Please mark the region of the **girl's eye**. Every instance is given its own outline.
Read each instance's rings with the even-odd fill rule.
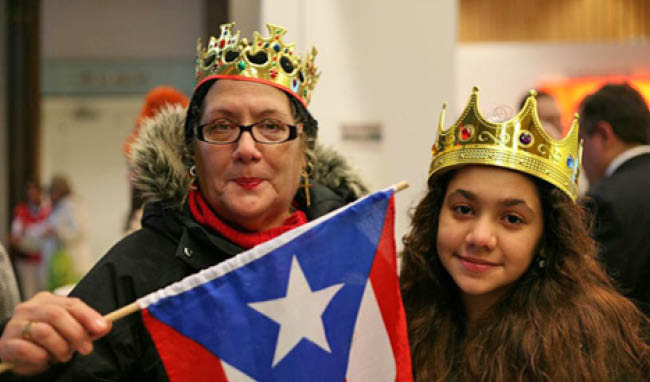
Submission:
[[[517,225],[523,223],[523,220],[519,217],[515,215],[506,215],[504,218],[505,222],[512,225]]]
[[[455,212],[461,215],[466,215],[471,214],[472,211],[470,207],[465,205],[458,205],[460,206],[455,206],[454,209]]]

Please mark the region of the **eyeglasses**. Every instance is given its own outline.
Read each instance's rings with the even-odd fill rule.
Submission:
[[[266,144],[278,144],[293,140],[297,137],[297,126],[271,119],[263,120],[250,125],[240,125],[227,119],[222,118],[195,127],[195,133],[199,140],[213,144],[230,144],[238,141],[244,132],[249,132],[255,142]]]

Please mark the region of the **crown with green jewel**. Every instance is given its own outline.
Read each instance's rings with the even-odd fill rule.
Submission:
[[[433,156],[429,172],[430,180],[448,170],[462,165],[473,164],[496,166],[507,168],[523,172],[547,181],[560,189],[575,201],[578,189],[577,184],[582,152],[582,143],[578,136],[578,115],[576,114],[569,132],[561,140],[557,140],[548,135],[541,124],[537,112],[536,92],[532,90],[523,107],[516,116],[509,120],[498,123],[489,121],[481,115],[478,106],[478,87],[474,87],[468,103],[460,117],[451,127],[445,130],[443,124],[446,107],[444,103],[439,124],[439,134],[432,148]]]
[[[197,87],[207,80],[216,78],[227,79],[240,79],[264,83],[281,89],[293,95],[306,106],[309,102],[314,88],[318,80],[320,73],[314,65],[314,59],[318,51],[313,47],[306,55],[304,60],[294,53],[296,43],[285,44],[282,39],[287,30],[277,25],[267,24],[269,36],[264,37],[256,31],[252,43],[245,38],[239,39],[240,32],[233,33],[234,21],[220,26],[220,37],[211,37],[207,47],[203,48],[200,38],[197,44],[197,56],[196,67]]]

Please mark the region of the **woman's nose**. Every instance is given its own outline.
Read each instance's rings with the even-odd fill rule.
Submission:
[[[258,148],[258,143],[256,143],[252,136],[250,132],[243,132],[237,142],[235,142],[236,147],[233,153],[234,158],[247,162],[259,160],[261,158],[261,154]]]
[[[496,247],[497,241],[494,224],[487,218],[481,218],[476,220],[475,224],[471,228],[466,237],[466,241],[471,246],[491,250]]]

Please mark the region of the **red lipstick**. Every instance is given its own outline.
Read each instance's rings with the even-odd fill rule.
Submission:
[[[252,190],[256,188],[262,181],[262,179],[261,178],[251,177],[239,177],[234,179],[235,183],[246,190]]]

